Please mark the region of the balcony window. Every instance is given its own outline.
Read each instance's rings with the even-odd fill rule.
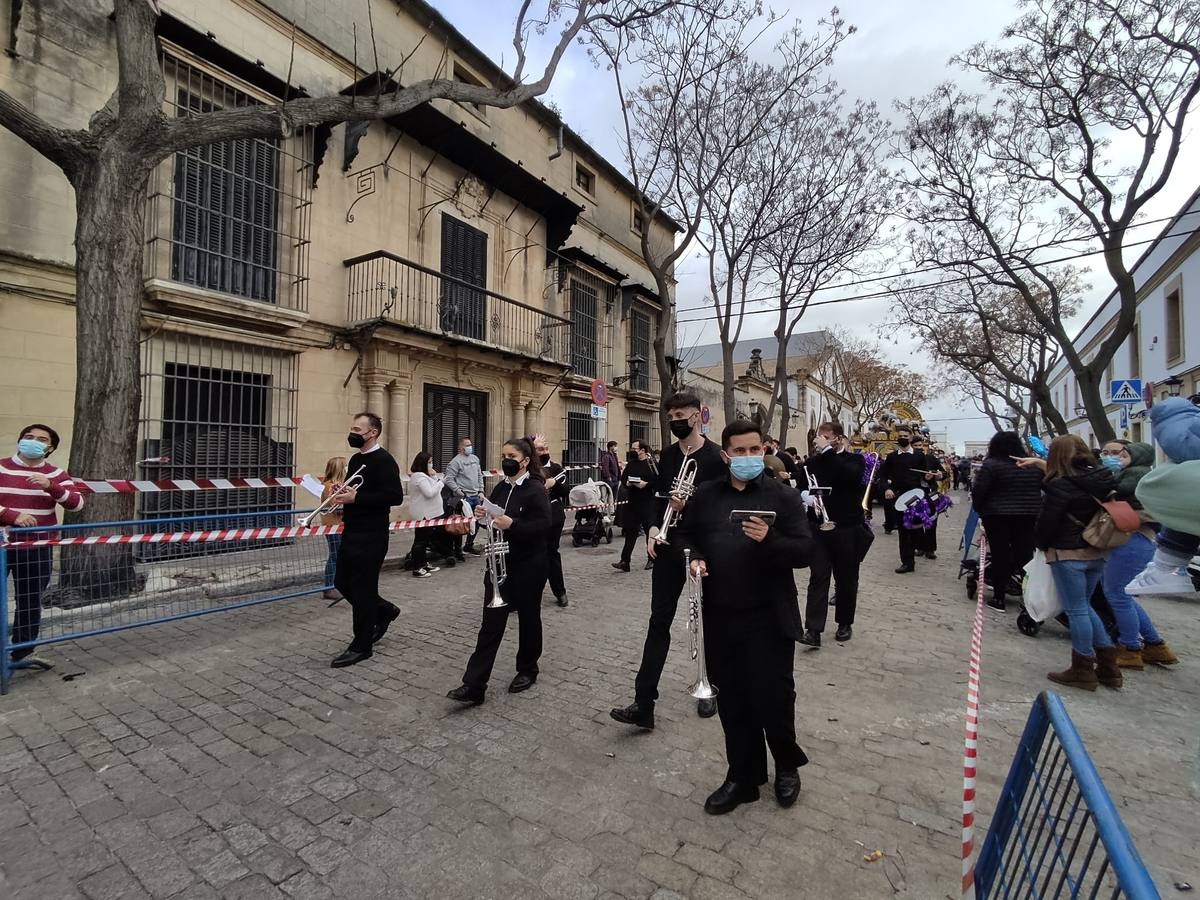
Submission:
[[[443,281],[440,302],[440,317],[442,331],[476,339],[483,339],[485,330],[486,294],[473,288],[486,288],[487,235],[452,216],[442,214],[441,272],[449,278]]]

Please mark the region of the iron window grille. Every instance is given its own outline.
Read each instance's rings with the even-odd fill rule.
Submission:
[[[649,443],[649,438],[650,424],[648,420],[634,419],[629,419],[629,441],[631,445],[634,440],[643,442],[644,445]]]
[[[590,412],[582,402],[573,400],[568,402],[568,408],[566,412],[566,427],[567,441],[565,466],[593,466],[597,464],[598,458],[594,429],[594,420],[590,417]],[[569,485],[573,486],[587,481],[589,477],[598,478],[597,471],[589,469],[579,469],[567,473]]]
[[[203,289],[297,310],[306,310],[312,199],[312,131],[305,130],[289,139],[230,139],[181,151],[158,167],[151,179],[147,220],[147,275]],[[217,110],[277,102],[247,86],[241,86],[233,76],[209,68],[181,52],[161,57],[169,116],[191,116]]]
[[[612,368],[612,312],[616,289],[614,284],[579,266],[570,266],[568,284],[571,327],[571,359],[575,375],[589,378],[600,378],[611,384],[613,374]]]
[[[643,310],[635,308],[630,313],[629,326],[629,355],[630,359],[642,360],[636,371],[631,370],[629,385],[631,390],[645,392],[650,390],[650,379],[649,368],[651,357],[651,341],[650,337],[651,329],[650,316]]]

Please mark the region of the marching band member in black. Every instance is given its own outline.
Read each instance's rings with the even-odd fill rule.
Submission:
[[[509,545],[507,557],[507,577],[498,589],[506,606],[490,607],[496,588],[485,573],[483,616],[475,649],[468,662],[461,686],[448,692],[447,697],[458,702],[478,705],[484,702],[486,689],[510,612],[516,612],[519,619],[519,640],[516,658],[516,676],[508,687],[509,693],[518,693],[532,687],[538,676],[538,662],[542,649],[541,600],[547,577],[547,532],[551,522],[550,506],[539,461],[530,443],[525,438],[515,438],[504,444],[501,468],[505,477],[491,493],[490,502],[504,511],[493,521]],[[477,518],[484,519],[488,513],[482,504],[475,510]]]
[[[718,692],[720,719],[725,738],[728,766],[724,783],[706,800],[705,811],[716,816],[759,798],[759,786],[767,782],[767,748],[775,761],[775,796],[782,807],[792,806],[800,792],[799,768],[809,761],[796,742],[794,664],[795,641],[800,637],[800,615],[793,569],[807,565],[812,543],[799,492],[764,474],[763,446],[759,426],[743,419],[726,425],[722,435],[723,454],[731,466],[725,478],[704,482],[690,501],[686,517],[672,542],[692,552],[692,570],[703,577],[704,646],[709,679]],[[767,518],[744,514],[755,511],[774,514],[773,522]]]
[[[379,574],[389,546],[389,519],[391,507],[402,504],[404,495],[397,462],[378,442],[382,432],[382,420],[373,413],[363,412],[354,417],[347,441],[357,451],[348,462],[347,471],[353,474],[361,468],[362,484],[357,488],[339,489],[334,497],[343,507],[343,537],[337,560],[334,580],[335,588],[349,601],[353,614],[353,638],[348,648],[330,663],[336,668],[354,665],[370,657],[373,644],[380,640],[399,613],[399,608],[379,596]]]
[[[635,680],[635,699],[632,705],[611,710],[610,715],[616,721],[646,729],[654,728],[654,705],[658,695],[658,685],[670,644],[670,630],[685,581],[683,555],[668,534],[668,544],[659,544],[654,540],[660,530],[657,525],[651,528],[647,544],[647,554],[653,561],[651,611],[641,664]],[[695,485],[727,478],[728,471],[718,446],[700,432],[700,400],[694,393],[678,392],[667,399],[665,406],[676,443],[663,450],[658,465],[657,493],[659,497],[656,521],[661,523],[668,504],[680,511],[684,511],[685,501],[671,495],[672,487],[686,457],[697,462]],[[716,700],[698,700],[697,710],[700,717],[710,717],[716,713]]]
[[[646,442],[635,438],[631,443],[630,455],[620,477],[620,482],[628,492],[624,512],[624,543],[619,561],[611,564],[618,571],[629,572],[634,547],[641,533],[648,535],[656,523],[655,517],[657,506],[654,496],[658,478],[657,469]],[[647,557],[646,568],[652,568],[653,560]]]
[[[865,524],[862,498],[865,461],[861,455],[847,451],[848,443],[841,425],[835,422],[821,424],[814,439],[814,454],[806,463],[807,472],[814,477],[818,485],[829,489],[820,493],[826,514],[836,526],[831,530],[813,530],[814,544],[810,568],[804,633],[799,641],[807,646],[819,648],[827,617],[831,576],[835,584],[836,641],[850,641],[855,617],[860,565],[874,537]]]
[[[563,466],[551,459],[545,435],[537,434],[530,439],[545,477],[545,483],[551,511],[551,522],[547,537],[548,583],[559,607],[567,607],[569,602],[566,590],[559,547],[566,516],[565,509],[569,501],[569,489]]]
[[[938,474],[931,474],[935,465],[922,454],[912,448],[912,429],[900,426],[897,430],[898,449],[889,453],[880,466],[880,477],[885,489],[884,498],[889,505],[894,503],[896,497],[912,489],[919,488],[928,493],[927,485],[937,478]],[[915,556],[918,549],[925,553],[925,537],[921,529],[910,529],[903,526],[903,513],[897,513],[897,526],[899,530],[899,550],[901,565],[895,570],[898,575],[915,571]]]

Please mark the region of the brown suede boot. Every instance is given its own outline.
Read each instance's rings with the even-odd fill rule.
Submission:
[[[1157,644],[1146,644],[1143,649],[1142,656],[1144,662],[1164,666],[1174,665],[1178,663],[1178,659],[1175,654],[1171,651],[1168,645],[1164,641]]]
[[[1115,646],[1096,648],[1096,677],[1100,684],[1115,690],[1121,688],[1123,684],[1123,676],[1117,663],[1117,650]]]
[[[1123,646],[1118,646],[1117,651],[1116,662],[1118,667],[1139,670],[1144,670],[1143,652],[1139,649],[1129,649]]]
[[[1096,691],[1099,682],[1095,669],[1096,662],[1094,658],[1077,654],[1073,650],[1071,666],[1062,672],[1052,672],[1047,675],[1048,679],[1058,684],[1078,687],[1090,691]]]

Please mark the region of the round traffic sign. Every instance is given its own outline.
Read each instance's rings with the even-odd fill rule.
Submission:
[[[708,425],[710,422],[711,416],[709,408],[705,405],[701,407],[700,414],[700,420],[703,425]]]
[[[591,386],[591,398],[596,405],[605,406],[608,401],[608,390],[606,385],[601,379],[597,378],[592,381]]]

